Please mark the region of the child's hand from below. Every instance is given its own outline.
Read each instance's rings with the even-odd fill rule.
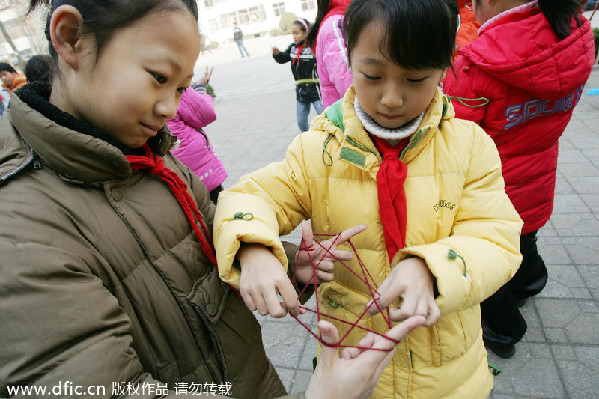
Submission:
[[[277,47],[273,47],[272,50],[273,51],[273,55],[276,55],[280,53],[280,51]]]
[[[305,395],[307,399],[365,399],[371,396],[385,367],[389,364],[395,352],[395,342],[382,336],[369,333],[361,341],[358,346],[371,349],[346,348],[339,354],[338,348],[323,346],[319,360]],[[424,325],[425,321],[420,315],[409,319],[391,329],[385,335],[393,340],[400,341],[413,329]],[[332,324],[326,321],[320,321],[319,325],[321,337],[326,343],[335,344],[339,341],[338,332]]]
[[[247,307],[252,311],[257,310],[263,316],[268,314],[277,318],[284,317],[288,311],[295,315],[300,313],[298,296],[283,266],[270,249],[261,244],[243,244],[237,255],[240,262],[241,273],[240,282],[240,293]],[[278,293],[284,301],[279,302]]]
[[[313,265],[317,265],[316,276],[316,285],[324,282],[331,281],[334,277],[334,262],[338,260],[345,261],[351,260],[353,256],[351,251],[338,250],[337,245],[345,242],[366,229],[367,225],[356,225],[327,240],[323,241],[319,244],[314,242],[313,233],[310,222],[304,221],[302,224],[302,237],[304,245],[309,247],[307,248],[299,249],[296,261],[296,270],[295,277],[298,282],[305,284],[313,284],[312,278],[313,274]]]
[[[369,316],[379,313],[379,309],[385,309],[397,298],[401,297],[402,301],[399,309],[389,309],[389,314],[392,321],[400,321],[416,315],[421,315],[425,317],[426,321],[425,325],[430,327],[437,322],[440,317],[440,311],[434,299],[434,278],[423,259],[416,257],[412,257],[403,260],[396,265],[377,290],[379,297],[376,304],[371,300],[367,305],[369,308],[366,314]]]

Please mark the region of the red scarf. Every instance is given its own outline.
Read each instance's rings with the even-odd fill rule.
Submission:
[[[404,248],[407,224],[407,206],[404,185],[407,175],[407,167],[399,158],[401,151],[406,147],[409,142],[409,137],[404,139],[394,148],[385,140],[370,134],[376,146],[383,156],[383,161],[377,175],[377,186],[379,206],[379,211],[388,252],[390,263],[398,251]]]
[[[154,155],[146,143],[143,148],[147,156],[126,156],[130,163],[133,170],[143,170],[147,169],[149,173],[155,175],[168,184],[171,191],[174,195],[180,205],[196,236],[206,257],[215,265],[218,265],[212,247],[209,243],[210,237],[208,230],[196,205],[194,200],[188,192],[186,184],[175,172],[165,167],[162,158]],[[196,220],[200,222],[204,235],[200,230],[196,222]]]

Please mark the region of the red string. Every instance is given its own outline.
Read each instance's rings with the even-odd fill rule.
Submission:
[[[208,242],[210,239],[210,234],[194,201],[188,192],[186,183],[173,171],[165,167],[162,158],[154,155],[149,147],[146,143],[143,147],[147,156],[127,156],[133,170],[146,170],[151,174],[155,175],[168,184],[169,188],[176,198],[192,228],[205,256],[218,268],[216,258],[212,247]],[[203,235],[197,224],[196,220],[201,224]]]
[[[346,345],[343,343],[346,338],[355,328],[381,336],[397,344],[399,341],[367,328],[363,327],[358,324],[364,317],[366,313],[372,306],[376,306],[389,328],[393,328],[388,309],[381,309],[377,302],[380,296],[377,291],[377,286],[358,254],[356,249],[349,238],[347,241],[356,257],[361,270],[361,276],[357,273],[344,262],[333,255],[330,250],[339,238],[339,235],[314,234],[315,237],[324,237],[329,238],[334,237],[332,244],[326,249],[318,240],[308,246],[302,238],[299,249],[307,252],[313,271],[311,277],[299,294],[298,298],[302,296],[308,286],[313,286],[316,297],[316,311],[300,304],[300,308],[308,312],[315,313],[317,317],[317,322],[320,321],[322,316],[351,326],[337,343],[327,343],[318,335],[304,322],[298,316],[290,315],[324,346],[338,348],[353,347],[364,350],[377,350],[388,351],[390,350],[366,347]],[[324,251],[347,269],[366,285],[371,296],[374,300],[358,317],[356,321],[352,322],[347,320],[340,319],[329,314],[321,313],[318,298],[318,286],[316,282],[316,272],[324,257],[317,261],[312,258],[312,252],[314,252],[314,245],[319,245]],[[297,271],[297,260],[296,262],[292,280],[295,281],[295,275]]]

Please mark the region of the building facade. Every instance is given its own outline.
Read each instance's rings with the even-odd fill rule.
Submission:
[[[316,0],[198,0],[200,30],[211,41],[216,41],[222,44],[233,40],[233,23],[236,22],[243,32],[245,38],[264,36],[268,35],[273,29],[278,29],[281,16],[289,12],[313,22],[316,15]]]
[[[46,10],[42,9],[38,10],[30,15],[27,15],[28,0],[0,0],[0,61],[6,62],[10,63],[22,71],[24,66],[24,62],[33,55],[38,54],[48,54],[48,44],[44,32]]]

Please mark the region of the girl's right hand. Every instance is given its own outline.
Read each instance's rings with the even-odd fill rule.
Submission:
[[[280,53],[280,51],[275,45],[272,49],[273,51],[273,55],[276,55]]]
[[[307,399],[366,399],[372,395],[382,373],[391,360],[395,351],[396,344],[391,340],[369,332],[359,343],[360,347],[369,349],[345,348],[339,357],[338,348],[322,346],[321,354],[305,395]],[[388,331],[386,336],[399,342],[412,330],[425,324],[425,319],[421,316],[413,316]],[[338,331],[332,324],[326,321],[320,321],[318,324],[322,339],[327,343],[334,344],[339,341]]]

